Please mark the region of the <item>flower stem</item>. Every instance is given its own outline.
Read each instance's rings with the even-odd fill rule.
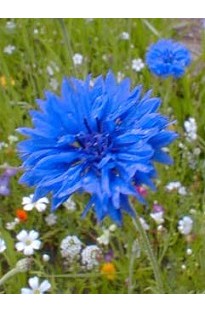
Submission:
[[[5,281],[15,275],[19,272],[17,268],[13,268],[13,269],[7,272],[0,280],[0,286],[4,284]]]
[[[158,263],[153,251],[148,237],[145,231],[142,226],[140,221],[138,217],[134,220],[133,218],[133,223],[138,232],[139,232],[145,248],[146,252],[151,264],[155,278],[156,283],[157,285],[157,289],[158,293],[163,294],[165,293],[159,267]]]

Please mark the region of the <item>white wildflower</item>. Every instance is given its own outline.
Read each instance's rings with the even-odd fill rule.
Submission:
[[[81,250],[82,244],[82,243],[78,238],[77,236],[66,236],[61,242],[60,247],[61,251],[60,251],[63,258],[67,258],[68,260],[72,261],[79,256]]]
[[[48,198],[45,197],[41,198],[35,202],[33,202],[33,194],[30,195],[26,197],[23,197],[22,201],[23,209],[27,211],[31,211],[34,208],[38,209],[37,210],[37,211],[42,212],[46,209],[49,202]]]
[[[15,246],[18,251],[22,251],[24,255],[29,256],[33,254],[35,250],[39,250],[41,245],[41,241],[38,239],[39,235],[39,233],[33,230],[29,231],[29,232],[25,230],[21,230],[17,236],[16,236],[19,242],[16,243]]]
[[[73,55],[73,61],[74,65],[81,65],[83,62],[83,56],[81,54],[77,53]]]
[[[46,217],[45,218],[45,222],[48,224],[46,225],[52,226],[57,223],[57,218],[56,214],[52,213],[51,213]]]
[[[20,221],[18,218],[15,218],[14,221],[8,222],[7,222],[5,226],[7,230],[14,230],[17,224],[21,222]]]
[[[9,135],[8,138],[9,144],[12,144],[17,142],[18,141],[18,137],[14,135]]]
[[[181,234],[185,235],[189,235],[191,233],[193,226],[193,222],[192,218],[188,216],[184,216],[180,221],[179,219],[178,225],[178,229]]]
[[[163,223],[164,223],[164,217],[163,219],[164,213],[163,211],[158,211],[160,212],[156,212],[150,213],[151,218],[159,225]]]
[[[15,29],[16,27],[16,26],[15,22],[11,21],[7,21],[6,24],[6,29],[11,30]]]
[[[82,263],[85,267],[86,269],[90,270],[99,265],[99,261],[101,257],[102,253],[99,247],[95,245],[91,245],[84,248],[81,254],[82,259]]]
[[[6,249],[7,248],[6,245],[5,241],[1,238],[0,239],[0,253],[3,253]]]
[[[99,237],[97,239],[98,243],[104,245],[108,245],[110,241],[110,233],[109,229],[103,229],[103,234]]]
[[[142,226],[145,231],[149,230],[150,226],[148,225],[144,218],[140,217],[139,219]]]
[[[194,118],[190,117],[189,119],[184,122],[184,126],[186,133],[186,137],[189,142],[191,142],[197,139],[197,126],[196,122]]]
[[[5,47],[3,51],[5,51],[3,52],[10,55],[15,51],[16,47],[12,45],[9,45]]]
[[[187,194],[186,188],[184,186],[180,186],[178,190],[178,194],[183,195],[181,196],[186,196]]]
[[[133,59],[132,62],[132,69],[136,71],[136,72],[140,72],[145,66],[145,65],[142,60],[143,59],[138,58],[140,59]]]
[[[187,256],[188,255],[192,255],[193,252],[191,248],[187,248],[186,251]]]
[[[51,78],[49,83],[50,87],[54,90],[52,91],[56,91],[58,88],[59,84],[57,80],[58,79],[52,78]]]
[[[122,32],[120,35],[120,39],[125,40],[129,40],[130,38],[130,36],[128,32]]]
[[[65,206],[66,210],[70,212],[72,212],[76,210],[76,203],[72,200],[72,196],[71,198],[70,196],[66,202],[64,202],[63,206]]]
[[[125,75],[121,72],[119,72],[121,71],[117,72],[117,82],[120,83],[123,79]]]
[[[47,254],[43,254],[42,257],[43,262],[48,262],[50,260],[50,256]]]
[[[51,285],[48,280],[44,280],[44,281],[40,283],[39,280],[39,279],[36,275],[35,277],[29,278],[28,283],[30,287],[31,288],[22,288],[21,290],[21,294],[42,294],[49,290],[51,287]]]

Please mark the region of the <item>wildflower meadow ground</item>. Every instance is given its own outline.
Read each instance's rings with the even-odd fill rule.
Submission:
[[[0,19],[0,200],[0,293],[5,294],[170,294],[197,294],[205,292],[205,157],[205,88],[205,32],[204,19],[31,19]]]

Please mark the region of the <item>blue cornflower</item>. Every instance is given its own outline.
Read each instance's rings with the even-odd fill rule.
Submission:
[[[169,76],[173,76],[174,78],[178,78],[182,76],[185,72],[186,67],[191,63],[191,55],[189,50],[182,44],[174,41],[170,39],[162,39],[157,42],[149,47],[148,51],[146,54],[146,63],[151,72],[160,77],[165,78]]]
[[[19,128],[21,134],[28,136],[28,139],[18,144],[18,149],[23,161],[23,167],[26,171],[21,178],[20,182],[36,188],[33,200],[35,201],[49,193],[52,193],[52,210],[54,210],[71,196],[75,192],[85,192],[90,194],[90,199],[83,213],[84,216],[90,208],[94,208],[98,221],[102,220],[106,215],[110,216],[114,221],[120,224],[122,220],[122,212],[125,211],[134,217],[135,213],[129,204],[128,195],[136,197],[140,202],[144,202],[137,189],[142,183],[154,188],[152,178],[156,177],[156,171],[154,167],[154,160],[167,164],[171,164],[171,158],[161,149],[178,137],[175,133],[165,129],[169,123],[168,119],[157,112],[160,105],[160,98],[152,98],[150,90],[142,97],[141,86],[136,87],[130,92],[130,82],[128,78],[117,84],[114,76],[110,71],[105,78],[101,76],[97,77],[91,87],[91,77],[89,76],[83,81],[73,78],[63,80],[61,98],[50,92],[46,92],[46,100],[37,100],[41,111],[30,111],[34,128]]]

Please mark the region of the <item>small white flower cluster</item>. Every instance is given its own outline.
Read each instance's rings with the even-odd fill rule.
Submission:
[[[130,38],[130,36],[128,32],[122,32],[120,35],[120,39],[123,40],[129,40]]]
[[[133,59],[132,62],[132,69],[137,72],[140,72],[145,66],[144,61],[143,63],[142,59],[138,58],[139,59]]]
[[[52,226],[56,224],[57,220],[57,215],[53,213],[51,213],[46,217],[45,218],[45,222],[46,222],[48,226]]]
[[[186,137],[187,141],[191,142],[196,140],[197,138],[197,126],[195,118],[191,117],[189,119],[184,122],[184,126],[186,133]]]
[[[4,148],[8,148],[10,144],[11,145],[15,143],[19,140],[17,136],[13,135],[9,135],[8,138],[8,143],[6,142],[1,141],[0,144],[0,150]]]
[[[69,197],[67,201],[63,203],[63,205],[66,209],[67,211],[72,212],[76,210],[76,204],[72,199],[72,197]]]
[[[8,222],[7,222],[5,226],[7,230],[14,230],[16,226],[16,225],[20,223],[20,220],[18,218],[14,218],[14,221]]]
[[[15,237],[17,238],[19,242],[16,243],[15,246],[17,250],[18,251],[22,251],[25,256],[28,256],[33,255],[35,250],[39,250],[41,246],[41,241],[37,238],[39,237],[39,233],[37,231],[33,230],[29,231],[29,232],[25,230],[21,230],[17,236]]]
[[[11,55],[16,49],[16,47],[12,45],[9,45],[5,47],[3,51],[4,51],[5,54]]]
[[[188,216],[184,216],[181,220],[179,220],[178,224],[178,228],[179,232],[183,235],[189,235],[191,233],[193,226],[193,222],[192,218]]]
[[[115,226],[117,225],[113,224],[107,229],[103,228],[103,234],[97,238],[98,243],[102,245],[108,245],[110,241],[110,239],[111,233],[115,231],[117,227]]]
[[[39,279],[36,275],[35,277],[29,278],[28,283],[30,287],[31,288],[22,288],[21,290],[21,294],[42,294],[49,290],[51,287],[51,285],[48,280],[44,280],[44,281],[40,283]]]
[[[84,57],[83,59],[83,56],[79,53],[75,53],[72,58],[73,60],[73,64],[76,66],[82,65]]]
[[[5,239],[0,238],[0,253],[2,253],[6,250],[7,246],[6,248],[6,244],[4,240]]]
[[[70,262],[71,262],[75,259],[78,259],[79,257],[82,246],[82,242],[78,239],[78,237],[73,235],[73,236],[68,235],[68,236],[64,238],[61,242],[60,247],[61,251],[60,251],[63,258],[64,258]]]
[[[169,183],[165,186],[165,189],[170,192],[174,190],[178,190],[177,191],[179,195],[183,195],[183,196],[187,195],[187,192],[185,187],[183,186],[182,185],[179,181],[174,181]]]
[[[201,149],[198,147],[196,147],[190,151],[189,150],[187,146],[181,142],[180,142],[178,146],[183,151],[182,156],[184,158],[188,160],[189,166],[192,169],[196,169],[196,168],[198,164],[198,160],[199,156],[201,153]]]
[[[97,245],[88,245],[90,246],[86,246],[82,251],[81,255],[82,259],[82,263],[85,269],[90,270],[98,266],[99,264],[100,258],[101,260],[102,253],[100,249]]]
[[[33,199],[34,195],[32,194],[27,197],[23,197],[22,201],[23,209],[26,211],[30,211],[34,209],[35,207],[38,212],[42,212],[45,211],[49,202],[48,198],[45,197],[41,198],[35,202],[33,202]]]

